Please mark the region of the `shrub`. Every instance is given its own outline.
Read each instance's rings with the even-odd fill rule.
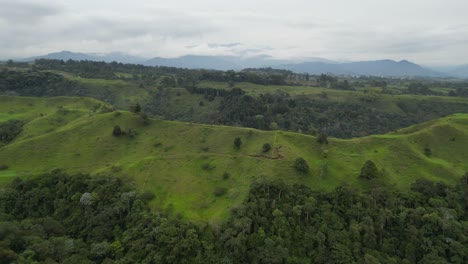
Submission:
[[[362,178],[369,179],[376,178],[378,175],[379,177],[379,172],[374,162],[370,160],[367,160],[362,168],[359,176]]]
[[[148,190],[145,191],[139,195],[139,199],[143,201],[143,202],[147,202],[152,200],[153,198],[154,200],[155,195],[154,193]]]
[[[224,195],[227,191],[227,189],[223,187],[216,187],[214,191],[214,195],[218,197]]]
[[[11,142],[13,140],[22,132],[23,122],[19,120],[10,120],[3,123],[0,123],[0,142],[7,143]]]
[[[121,126],[115,125],[117,126],[114,126],[113,132],[113,136],[117,136],[118,138],[118,136],[122,135],[122,131],[120,127]]]
[[[129,129],[127,133],[127,135],[129,138],[133,138],[137,136],[137,131],[133,129]]]
[[[141,107],[138,103],[136,104],[135,105],[130,107],[131,112],[135,113],[137,114],[141,112]]]
[[[430,157],[432,154],[432,152],[430,148],[426,146],[424,149],[424,152],[425,156]]]
[[[240,148],[242,144],[242,140],[238,137],[236,137],[234,141],[234,146],[236,149],[240,149]]]
[[[305,174],[308,174],[310,172],[310,168],[306,160],[302,158],[297,158],[294,163],[294,167],[296,170]]]
[[[202,168],[205,170],[212,170],[216,167],[209,164],[210,163],[206,163],[202,165]]]
[[[328,143],[328,138],[327,134],[324,133],[320,133],[318,137],[317,138],[317,142],[322,145],[324,144],[327,145]]]
[[[8,169],[8,166],[6,165],[0,165],[0,170],[4,170]]]
[[[223,180],[226,180],[230,178],[230,174],[228,172],[224,172],[222,176]]]
[[[271,149],[271,145],[269,143],[265,143],[264,145],[263,143],[262,151],[265,153],[270,151]]]

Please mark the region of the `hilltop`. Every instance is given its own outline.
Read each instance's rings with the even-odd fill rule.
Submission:
[[[464,147],[468,145],[468,114],[457,114],[390,133],[346,140],[329,138],[329,145],[320,145],[313,136],[281,131],[263,131],[245,128],[206,125],[150,119],[146,125],[138,115],[125,111],[108,112],[112,110],[107,104],[93,99],[61,97],[56,98],[1,97],[0,102],[1,122],[14,119],[26,121],[22,133],[12,142],[0,148],[0,161],[9,168],[0,172],[0,177],[4,183],[16,176],[35,175],[55,169],[62,169],[68,172],[105,173],[116,175],[127,175],[133,179],[136,187],[141,190],[153,192],[156,196],[153,202],[154,209],[168,209],[184,214],[188,219],[216,221],[227,217],[230,208],[237,206],[245,199],[252,182],[264,179],[273,180],[280,179],[290,184],[301,183],[314,189],[329,190],[343,184],[362,188],[375,183],[359,179],[359,171],[366,160],[373,160],[383,175],[377,180],[378,184],[389,184],[403,190],[420,177],[453,184],[468,168],[467,162],[468,153]],[[303,157],[311,167],[310,176],[299,173],[292,167],[297,157]],[[128,135],[117,137],[111,135],[114,125],[119,125]],[[243,141],[240,150],[233,149],[233,141],[238,136]],[[273,149],[265,154],[262,150],[263,143],[270,143]],[[425,155],[425,148],[430,148],[432,155]],[[226,193],[214,194],[218,190],[226,190]]]

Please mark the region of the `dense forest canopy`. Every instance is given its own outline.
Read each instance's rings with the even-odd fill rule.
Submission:
[[[416,181],[409,192],[404,193],[370,180],[371,188],[363,192],[345,185],[330,192],[314,191],[302,185],[288,186],[281,182],[258,181],[253,185],[246,201],[239,207],[232,209],[232,216],[223,224],[214,226],[192,223],[181,215],[172,215],[170,211],[157,213],[150,211],[148,203],[153,197],[152,193],[134,191],[129,180],[111,176],[68,175],[59,171],[26,179],[16,179],[0,193],[0,263],[225,263],[466,263],[468,259],[468,173],[454,186],[422,180]]]

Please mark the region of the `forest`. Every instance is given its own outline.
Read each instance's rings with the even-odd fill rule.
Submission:
[[[91,78],[115,78],[117,72],[126,72],[131,75],[122,78],[127,82],[143,87],[150,94],[140,104],[149,116],[159,116],[165,119],[235,126],[241,126],[267,130],[281,130],[292,131],[315,135],[321,132],[338,138],[349,138],[390,132],[408,126],[451,114],[468,112],[468,104],[461,102],[450,102],[444,99],[438,101],[409,99],[397,100],[396,104],[400,111],[386,111],[379,106],[382,100],[381,96],[373,92],[355,92],[360,98],[358,102],[349,101],[330,100],[327,93],[323,92],[319,98],[286,93],[268,92],[255,96],[249,95],[244,90],[235,87],[235,82],[244,82],[261,83],[262,85],[287,83],[289,78],[293,78],[288,71],[276,71],[265,69],[254,71],[250,69],[243,72],[196,70],[181,69],[164,67],[152,67],[117,63],[61,61],[53,60],[38,60],[31,70],[23,71],[7,69],[0,70],[0,93],[11,95],[30,96],[89,96],[115,105],[123,95],[118,91],[110,91],[108,87],[113,84],[106,85],[101,89],[86,82],[68,78],[55,72],[42,71],[46,69],[62,70]],[[175,105],[171,102],[181,94],[175,91],[176,87],[185,89],[194,96],[209,103],[218,98],[220,102],[211,114],[207,114],[200,108],[191,108],[190,111],[176,114],[173,110],[183,106],[185,101],[179,102]],[[330,89],[353,90],[352,84],[327,75],[321,75],[316,78],[324,86]],[[233,86],[229,89],[210,88],[193,85],[203,80],[227,82]],[[413,82],[407,91],[417,94],[433,94],[426,84]],[[463,95],[467,89],[459,87],[453,93]],[[295,79],[312,78],[307,75],[296,75]],[[193,115],[197,110],[202,117],[197,119]],[[366,80],[375,84],[376,79]],[[385,82],[376,84],[387,86]],[[200,106],[206,104],[200,100]],[[383,89],[384,94],[389,91]]]
[[[73,176],[57,170],[50,173],[26,179],[15,178],[0,194],[0,263],[224,263],[466,263],[468,259],[468,173],[453,186],[421,179],[411,185],[411,191],[405,192],[398,191],[377,181],[368,180],[371,187],[366,192],[344,185],[329,192],[312,190],[302,185],[287,185],[280,181],[271,182],[260,180],[253,184],[246,200],[242,205],[232,209],[230,218],[224,224],[212,226],[202,223],[191,222],[181,214],[173,214],[170,209],[160,213],[151,212],[148,202],[155,196],[149,192],[139,192],[134,189],[130,179],[107,175],[91,176],[83,174]]]

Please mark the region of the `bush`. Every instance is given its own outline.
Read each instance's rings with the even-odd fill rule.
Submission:
[[[137,136],[137,134],[138,134],[136,130],[132,129],[129,129],[127,133],[127,135],[129,138],[133,138]]]
[[[226,180],[230,178],[230,174],[228,172],[224,172],[222,176],[223,180]]]
[[[0,170],[4,170],[8,169],[8,166],[6,165],[0,165]]]
[[[425,156],[430,157],[432,154],[432,152],[430,148],[426,146],[424,149],[424,152]]]
[[[302,158],[297,158],[294,163],[294,167],[296,170],[305,174],[308,174],[310,172],[310,168],[306,160]]]
[[[240,148],[242,144],[242,142],[240,138],[238,137],[236,137],[234,141],[234,146],[236,149],[240,149]]]
[[[148,190],[145,191],[139,195],[139,199],[143,201],[144,202],[148,202],[152,200],[153,198],[154,200],[155,195],[154,193]]]
[[[141,112],[141,107],[138,103],[136,104],[135,105],[130,107],[131,112],[135,113],[137,114]]]
[[[370,160],[367,160],[362,168],[359,176],[362,178],[369,179],[376,178],[378,175],[379,177],[379,172],[374,162]]]
[[[214,195],[218,197],[224,195],[227,191],[227,189],[223,187],[216,187],[214,191]]]
[[[269,143],[265,143],[262,148],[262,151],[265,153],[270,151],[271,149],[271,145]]]
[[[202,165],[202,168],[205,170],[209,170],[207,171],[212,170],[216,167],[209,164],[210,163],[206,163]]]
[[[9,120],[9,121],[2,123],[0,123],[0,142],[7,143],[11,142],[13,140],[21,133],[22,129],[24,123],[22,121],[18,120]]]
[[[328,143],[328,138],[327,134],[323,133],[320,133],[317,139],[317,142],[322,145],[324,144],[327,145]]]
[[[117,126],[114,126],[113,132],[113,136],[117,136],[117,137],[122,135],[122,131],[120,127],[121,126],[115,125]]]

